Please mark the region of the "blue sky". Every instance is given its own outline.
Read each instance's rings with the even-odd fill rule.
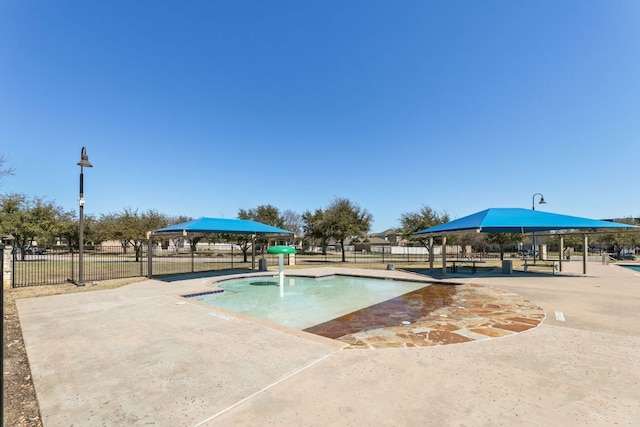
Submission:
[[[85,170],[85,214],[101,215],[129,208],[179,215],[235,218],[239,210],[267,204],[301,213],[327,207],[335,197],[347,198],[373,214],[373,232],[398,226],[401,215],[428,206],[457,218],[491,207],[531,207],[533,194],[541,192],[547,201],[539,210],[595,218],[640,216],[640,2],[635,0],[597,1],[271,1],[38,1],[4,0],[0,6],[0,153],[16,174],[2,179],[0,192],[39,196],[69,210],[77,210],[80,150],[85,145],[93,168]]]

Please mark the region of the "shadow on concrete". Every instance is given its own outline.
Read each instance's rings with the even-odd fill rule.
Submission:
[[[226,269],[224,270],[219,270],[202,272],[188,273],[183,273],[160,276],[154,276],[153,278],[160,281],[169,282],[181,281],[186,280],[202,278],[215,277],[239,274],[243,274],[256,273],[256,270],[246,269]]]
[[[529,278],[533,279],[538,278],[561,277],[582,277],[582,275],[562,272],[554,274],[550,271],[529,271],[525,272],[521,270],[515,270],[510,274],[503,274],[501,267],[493,268],[478,268],[475,274],[472,273],[471,268],[459,267],[457,272],[453,273],[448,270],[445,277],[443,277],[441,268],[432,269],[426,268],[403,268],[398,270],[419,274],[438,280],[449,279],[470,279],[478,277],[487,277],[506,278],[510,277]]]

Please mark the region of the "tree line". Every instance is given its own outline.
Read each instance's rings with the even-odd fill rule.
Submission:
[[[347,198],[335,198],[326,207],[304,212],[300,214],[290,210],[281,211],[273,205],[261,205],[251,209],[240,209],[236,218],[253,220],[290,231],[294,234],[296,241],[304,250],[310,246],[319,246],[324,254],[329,243],[334,242],[340,246],[343,261],[345,261],[345,246],[350,239],[367,237],[371,227],[373,215]],[[40,246],[66,245],[70,249],[77,248],[79,241],[79,224],[76,211],[67,211],[50,201],[15,193],[0,195],[0,234],[4,236],[12,235],[15,245],[24,257],[27,248],[35,242]],[[98,215],[86,215],[84,221],[84,240],[91,245],[115,240],[126,249],[131,247],[138,257],[147,241],[147,232],[193,219],[187,216],[170,216],[151,209],[144,211],[127,207],[119,212]],[[428,206],[422,206],[419,210],[402,214],[395,232],[405,241],[430,249],[428,238],[414,235],[418,231],[450,221],[450,216],[445,211],[438,211]],[[488,245],[498,246],[502,254],[505,248],[524,241],[522,234],[494,233],[467,233],[447,236],[447,242],[465,247],[472,246],[476,252],[486,252]],[[634,248],[640,245],[638,233],[608,233],[594,235],[589,239],[594,246],[609,248]],[[205,237],[211,241],[237,243],[246,257],[252,243],[251,236],[243,235],[213,235]],[[565,247],[582,247],[581,235],[565,235]],[[538,241],[559,247],[559,237],[540,237]],[[256,243],[263,247],[269,243],[266,237],[257,238]],[[204,237],[195,237],[188,242],[194,248]],[[622,221],[633,224],[634,220],[630,218]]]
[[[27,248],[35,242],[40,246],[50,247],[63,244],[72,249],[79,245],[79,222],[75,211],[67,211],[51,202],[38,197],[29,197],[23,194],[14,194],[0,195],[0,234],[13,237],[15,245],[24,257]],[[317,209],[313,215],[309,212],[299,214],[291,210],[282,211],[271,205],[262,205],[252,209],[239,209],[237,218],[257,221],[293,232],[296,239],[303,241],[307,238],[316,239],[323,243],[331,239],[339,241],[344,249],[345,240],[353,236],[364,236],[370,230],[372,215],[349,200],[337,197],[326,209]],[[119,212],[98,215],[85,215],[83,237],[88,244],[97,244],[109,241],[117,241],[124,247],[134,248],[137,256],[147,240],[147,233],[166,226],[191,220],[189,216],[170,216],[151,209],[144,211],[130,208],[126,208]],[[237,243],[246,255],[251,243],[251,236],[241,235],[211,235],[209,239]],[[193,237],[189,243],[194,247],[204,237]],[[268,243],[264,236],[256,240],[261,246]]]

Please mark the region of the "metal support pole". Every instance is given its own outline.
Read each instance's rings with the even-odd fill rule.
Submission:
[[[535,193],[532,197],[532,210],[536,211],[535,210],[535,196],[539,195],[540,199],[539,204],[546,204],[544,197],[541,193]],[[535,265],[536,261],[536,241],[535,232],[532,233],[533,237],[533,262]]]
[[[84,241],[84,213],[83,215],[84,203],[83,178],[83,168],[94,166],[88,161],[88,157],[85,146],[81,148],[81,160],[77,163],[80,167],[80,173],[79,204],[79,277],[76,283],[77,286],[84,286],[84,265],[83,261]]]
[[[83,166],[79,166],[81,167],[80,177],[79,202],[79,262],[78,282],[75,284],[80,287],[84,286],[84,265],[83,261],[84,239],[84,219],[83,210],[84,206],[83,187]]]

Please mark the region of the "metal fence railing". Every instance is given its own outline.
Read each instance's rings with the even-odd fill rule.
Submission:
[[[259,259],[265,259],[268,266],[278,266],[278,255],[258,253],[253,261],[251,252],[244,254],[239,251],[193,251],[189,249],[171,250],[154,249],[150,258],[145,246],[137,254],[133,247],[86,247],[83,251],[83,281],[87,282],[149,275],[149,260],[151,260],[151,272],[153,276],[161,276],[233,269],[258,269]],[[19,250],[12,255],[12,286],[17,287],[74,282],[78,281],[78,249],[60,248],[49,248],[44,253],[23,255]],[[345,251],[344,262],[355,264],[406,263],[410,264],[429,263],[428,254],[398,254],[367,252]],[[324,254],[320,253],[301,253],[295,256],[295,265],[306,267],[322,264],[343,262],[342,253],[338,251],[329,251]],[[482,259],[499,259],[500,253],[474,253],[472,257]],[[447,253],[447,259],[456,259],[462,256],[458,250],[452,250]],[[435,263],[442,265],[442,254],[435,254]],[[284,256],[285,265],[290,265],[289,257]]]
[[[246,269],[257,268],[258,258],[266,259],[268,265],[277,265],[278,261],[277,255],[263,254],[256,255],[256,261],[252,262],[251,252],[246,256],[241,252],[192,251],[188,249],[174,250],[165,250],[153,249],[151,269],[153,276],[160,276],[231,269]],[[32,254],[15,250],[12,257],[11,282],[13,287],[18,287],[75,282],[79,279],[79,256],[77,249],[61,248],[47,248],[42,253]],[[89,247],[83,249],[83,281],[88,282],[139,276],[147,276],[149,272],[149,255],[146,247],[141,248],[138,253],[131,247],[125,248],[117,246],[113,247]],[[288,264],[288,260],[285,256],[285,263]]]
[[[77,249],[62,248],[49,248],[37,254],[23,253],[18,249],[13,251],[12,262],[12,281],[13,287],[20,287],[47,284],[57,284],[77,281],[79,272],[79,255]],[[83,280],[87,282],[138,276],[146,274],[146,260],[141,257],[136,258],[134,248],[110,247],[88,247],[83,250]]]

